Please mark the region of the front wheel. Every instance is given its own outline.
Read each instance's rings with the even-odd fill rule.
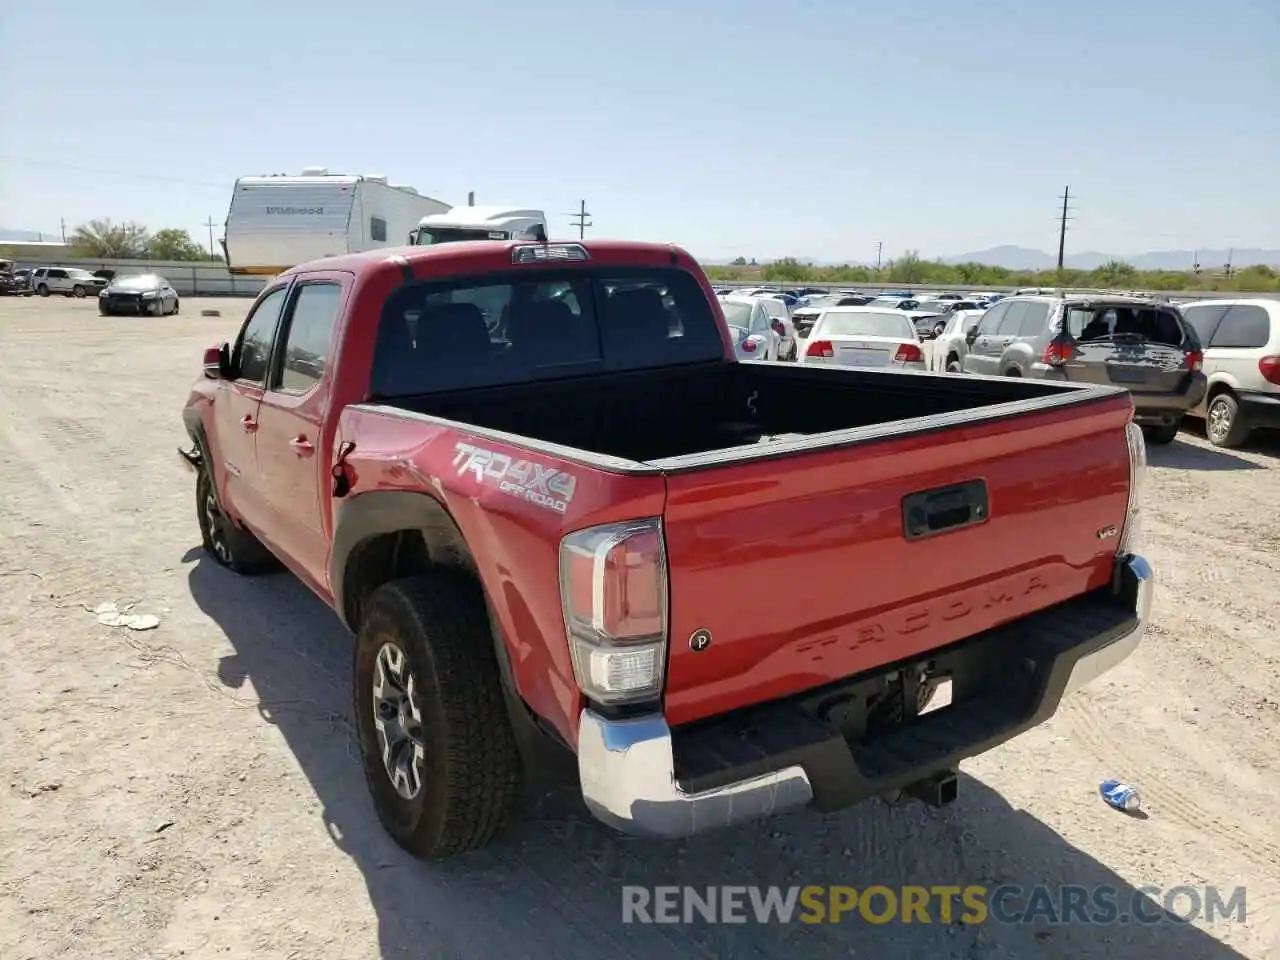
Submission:
[[[418,858],[441,860],[487,845],[513,815],[520,797],[522,764],[506,708],[490,622],[481,588],[471,580],[443,572],[385,583],[372,594],[357,634],[353,675],[356,722],[365,777],[380,821],[396,843]]]
[[[72,291],[72,295],[76,298],[81,299],[86,296],[86,289],[81,285],[75,285]]]
[[[203,547],[221,565],[241,574],[248,575],[261,572],[271,566],[271,555],[251,533],[239,527],[224,513],[209,473],[209,467],[204,465],[197,476],[196,493],[197,518]]]
[[[180,300],[175,299],[173,306],[172,315],[179,315],[180,305]]]
[[[1242,414],[1238,400],[1230,392],[1223,392],[1216,395],[1211,401],[1206,412],[1206,434],[1211,443],[1221,448],[1231,448],[1240,446],[1244,443],[1251,431]]]
[[[37,294],[42,297],[47,297],[50,295],[50,291],[47,285],[42,283],[37,286],[36,291]]]

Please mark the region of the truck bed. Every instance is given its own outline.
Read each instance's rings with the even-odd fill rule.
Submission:
[[[754,444],[775,443],[781,453],[795,447],[787,442],[812,435],[861,429],[866,440],[897,433],[888,425],[919,418],[932,418],[917,427],[940,429],[1059,406],[1099,394],[1036,380],[959,377],[849,369],[810,369],[789,365],[719,363],[548,381],[396,399],[397,408],[589,453],[672,469],[697,467],[725,461],[723,456],[702,456]],[[761,450],[738,450],[738,457],[757,458]]]

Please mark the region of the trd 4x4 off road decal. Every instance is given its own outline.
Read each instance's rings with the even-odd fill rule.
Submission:
[[[505,454],[478,447],[472,444],[459,442],[455,444],[456,453],[453,463],[459,475],[471,474],[481,483],[495,483],[500,491],[562,514],[566,512],[576,490],[576,480],[574,476],[529,460],[517,460]]]

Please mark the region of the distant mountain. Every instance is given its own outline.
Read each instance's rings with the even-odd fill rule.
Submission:
[[[0,228],[0,242],[20,243],[27,242],[56,241],[61,238],[54,232],[43,233],[36,231],[28,231]]]
[[[1091,251],[1068,255],[1065,259],[1065,266],[1070,269],[1092,270],[1112,260],[1122,261],[1142,270],[1189,270],[1197,260],[1204,269],[1217,269],[1230,261],[1236,267],[1255,265],[1280,265],[1280,250],[1245,248],[1232,251],[1226,249],[1155,251],[1126,255]],[[1005,245],[979,251],[941,258],[949,264],[972,262],[1015,270],[1047,270],[1056,267],[1056,256],[1037,249]]]

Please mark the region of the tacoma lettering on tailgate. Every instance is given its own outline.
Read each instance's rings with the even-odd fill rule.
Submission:
[[[453,461],[459,476],[470,474],[479,482],[496,485],[501,492],[562,514],[566,512],[576,490],[576,478],[572,475],[530,460],[515,459],[508,455],[459,441],[455,446],[456,454]]]

